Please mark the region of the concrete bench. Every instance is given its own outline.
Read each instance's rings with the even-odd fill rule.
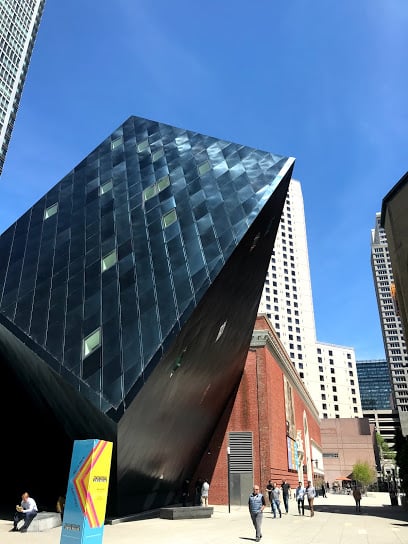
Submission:
[[[173,520],[180,519],[193,519],[210,518],[213,514],[214,508],[212,507],[193,506],[189,507],[168,507],[160,509],[160,518]]]
[[[27,530],[27,532],[42,532],[62,525],[61,521],[61,517],[59,513],[53,512],[39,512],[35,518],[32,521]]]

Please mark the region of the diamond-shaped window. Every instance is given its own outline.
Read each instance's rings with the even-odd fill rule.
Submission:
[[[154,197],[157,193],[157,186],[158,185],[154,184],[144,189],[143,194],[143,200],[146,201]]]
[[[164,153],[163,149],[158,149],[160,150],[155,151],[152,156],[152,162],[154,162],[163,157]]]
[[[165,228],[169,227],[172,224],[177,221],[177,217],[176,210],[174,209],[172,210],[163,216],[162,221],[164,229]]]
[[[147,139],[141,142],[137,145],[137,151],[140,152],[144,151],[149,147],[149,143]]]
[[[98,328],[89,335],[83,340],[83,358],[87,357],[89,355],[99,348],[101,344],[101,330],[102,329]]]
[[[170,185],[170,181],[169,176],[164,176],[166,177],[161,178],[157,183],[158,192],[162,191]]]
[[[111,149],[113,150],[117,148],[121,145],[123,144],[123,137],[118,137],[120,138],[117,138],[111,142]]]
[[[117,254],[116,249],[115,249],[104,257],[102,258],[101,265],[101,271],[103,272],[114,266],[117,261]]]
[[[51,217],[57,213],[58,211],[58,203],[56,203],[46,208],[46,210],[44,212],[44,219],[47,219]]]
[[[201,176],[205,174],[211,170],[211,167],[208,161],[205,161],[205,162],[199,165],[198,167],[198,171],[200,175]]]
[[[99,190],[99,194],[102,195],[110,191],[113,187],[113,183],[111,179],[101,185]]]

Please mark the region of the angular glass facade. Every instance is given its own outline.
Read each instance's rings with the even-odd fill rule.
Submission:
[[[0,354],[10,373],[28,372],[34,406],[37,402],[35,390],[39,387],[37,370],[26,367],[30,356],[55,385],[58,396],[43,388],[57,425],[64,421],[64,440],[94,436],[96,420],[101,434],[115,441],[116,461],[110,508],[122,513],[169,502],[178,481],[193,471],[230,396],[238,382],[245,358],[294,160],[145,119],[130,117],[0,237]],[[69,413],[69,405],[87,402],[80,426]],[[183,453],[176,453],[183,440]]]

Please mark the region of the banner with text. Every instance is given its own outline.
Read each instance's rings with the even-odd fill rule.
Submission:
[[[70,544],[77,543],[84,544],[91,539],[93,544],[102,544],[112,453],[112,442],[95,439],[79,440],[74,442],[62,528],[60,544]]]

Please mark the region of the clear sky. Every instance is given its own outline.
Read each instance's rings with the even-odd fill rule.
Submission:
[[[320,341],[355,347],[357,359],[384,357],[384,351],[370,265],[370,233],[384,196],[408,169],[408,3],[404,0],[204,0],[47,0],[0,184],[0,229],[1,233],[132,114],[295,158],[294,177],[301,181],[304,197],[317,334]]]

